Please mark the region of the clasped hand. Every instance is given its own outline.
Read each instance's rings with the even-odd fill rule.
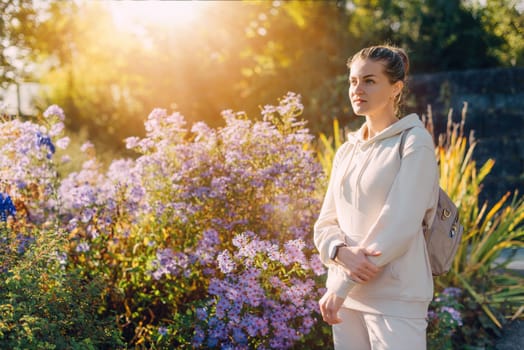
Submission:
[[[350,278],[357,283],[363,284],[368,282],[377,276],[381,269],[369,260],[367,256],[377,256],[381,254],[379,251],[369,250],[365,248],[357,246],[340,247],[335,261],[342,266]],[[333,292],[328,290],[320,300],[319,303],[322,316],[324,321],[331,325],[343,322],[337,314],[345,300],[337,295]]]
[[[368,256],[377,256],[381,255],[381,252],[367,249],[359,246],[340,247],[335,261],[343,267],[344,267],[349,277],[354,281],[361,284],[371,281],[381,270],[381,268],[377,266],[368,259]]]

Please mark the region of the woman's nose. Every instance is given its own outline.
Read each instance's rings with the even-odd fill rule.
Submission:
[[[356,83],[350,87],[350,93],[355,95],[359,95],[362,94],[363,91],[361,85],[362,84]]]

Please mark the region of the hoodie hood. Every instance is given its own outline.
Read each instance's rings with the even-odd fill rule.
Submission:
[[[371,138],[366,140],[364,139],[367,129],[367,123],[365,123],[361,126],[359,130],[352,132],[348,133],[348,142],[351,144],[355,144],[360,143],[364,145],[376,142],[399,134],[403,131],[410,128],[417,127],[425,127],[417,114],[413,113],[400,119]]]

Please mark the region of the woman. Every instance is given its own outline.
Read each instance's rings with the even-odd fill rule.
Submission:
[[[362,50],[348,60],[349,76],[349,96],[353,110],[358,115],[365,116],[365,122],[359,130],[348,135],[348,140],[337,150],[325,199],[314,229],[314,240],[322,261],[328,268],[327,291],[319,302],[323,320],[332,325],[335,349],[339,350],[426,349],[427,309],[433,295],[433,281],[424,240],[422,222],[434,213],[438,198],[438,174],[433,139],[415,113],[399,119],[400,105],[409,67],[407,55],[403,50],[390,46],[373,46]],[[401,150],[399,149],[403,133],[404,142]]]

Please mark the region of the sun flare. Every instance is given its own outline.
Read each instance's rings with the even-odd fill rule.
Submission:
[[[179,29],[187,25],[196,20],[201,13],[206,2],[185,0],[181,1],[166,1],[152,0],[150,1],[109,1],[109,7],[116,24],[119,26],[128,28],[143,24],[152,25],[156,25],[164,27],[175,27]]]

